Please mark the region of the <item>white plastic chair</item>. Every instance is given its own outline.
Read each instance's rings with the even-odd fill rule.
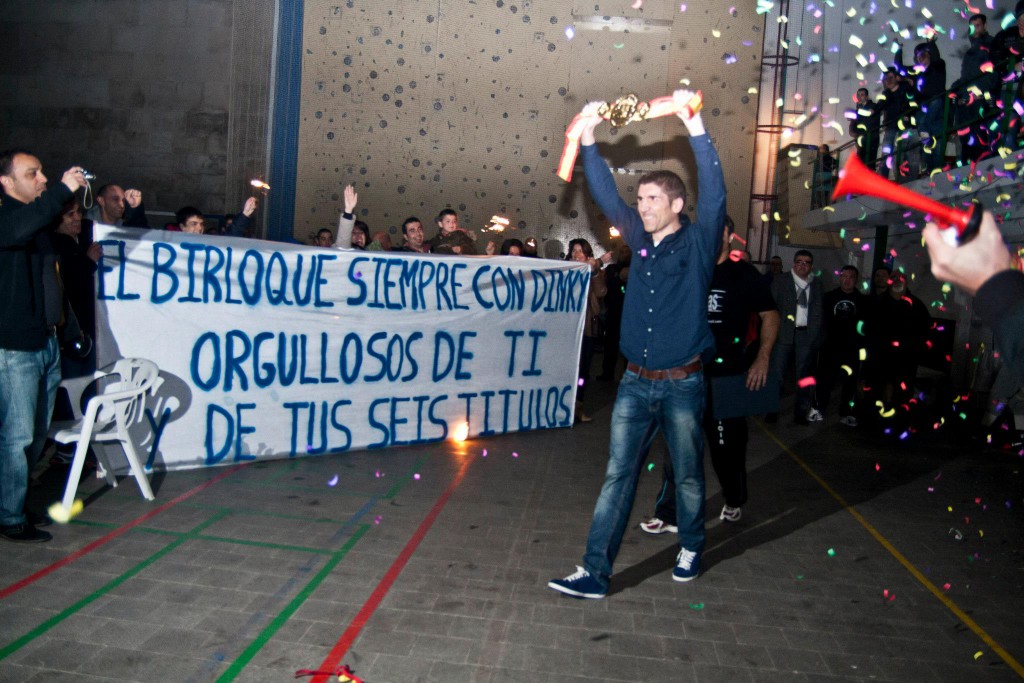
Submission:
[[[159,368],[151,361],[140,358],[125,358],[115,362],[112,371],[98,371],[89,376],[65,380],[62,384],[68,391],[76,420],[52,423],[50,437],[60,443],[77,443],[62,502],[65,510],[71,510],[90,443],[117,441],[121,444],[132,472],[145,499],[151,500],[155,498],[145,473],[143,465],[132,442],[129,430],[132,424],[142,421],[147,391],[154,394],[163,381],[159,376]],[[95,449],[100,468],[96,475],[105,477],[109,486],[116,487],[117,482],[103,449]],[[100,393],[88,400],[84,416],[81,412],[81,396],[85,389],[95,383]]]

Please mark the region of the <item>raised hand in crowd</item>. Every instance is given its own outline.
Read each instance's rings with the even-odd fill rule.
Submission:
[[[142,192],[136,189],[127,189],[124,194],[124,201],[133,209],[138,208],[142,201]]]
[[[345,187],[343,192],[344,202],[344,213],[351,214],[353,213],[358,201],[358,195],[355,190],[353,185],[350,184]]]

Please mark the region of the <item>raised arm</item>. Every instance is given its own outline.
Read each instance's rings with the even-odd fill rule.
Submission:
[[[580,115],[584,120],[584,125],[580,139],[582,156],[584,169],[591,195],[607,218],[621,231],[627,244],[634,244],[633,240],[642,235],[643,227],[636,210],[624,201],[620,196],[613,177],[605,162],[598,153],[595,142],[594,131],[604,120],[596,113],[601,103],[593,102],[586,105]]]
[[[344,204],[344,212],[340,214],[336,234],[335,248],[349,249],[352,248],[351,239],[355,221],[354,213],[353,213],[358,201],[358,195],[355,191],[354,187],[350,184],[345,187],[343,192]]]
[[[686,127],[690,137],[690,144],[695,156],[698,174],[697,222],[702,229],[698,237],[706,249],[711,251],[716,257],[721,247],[722,231],[724,227],[726,208],[726,189],[720,159],[705,129],[700,111],[687,118],[684,113],[676,114]],[[673,96],[680,108],[693,97],[693,92],[684,89],[674,91]]]
[[[139,190],[131,188],[125,191],[124,199],[126,206],[122,224],[126,227],[148,228],[149,227],[142,199],[142,194]]]
[[[255,211],[258,205],[258,200],[254,197],[249,197],[244,204],[241,212],[237,214],[227,232],[227,235],[235,237],[243,237],[251,222],[251,217]]]
[[[38,197],[24,206],[16,208],[0,217],[0,247],[19,246],[26,244],[32,240],[38,232],[47,227],[53,219],[57,217],[63,204],[70,199],[75,191],[85,183],[84,177],[80,168],[76,167],[65,172],[60,183],[45,191]],[[8,179],[5,175],[4,182]]]

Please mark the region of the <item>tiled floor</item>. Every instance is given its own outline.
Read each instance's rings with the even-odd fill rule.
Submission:
[[[546,589],[547,579],[571,573],[579,560],[604,469],[612,387],[593,391],[595,422],[572,429],[529,433],[477,441],[157,475],[157,501],[146,503],[129,478],[113,491],[84,479],[85,511],[69,525],[53,527],[54,542],[40,545],[0,544],[0,681],[288,681],[300,670],[347,663],[366,683],[548,681],[1016,681],[1024,670],[1024,490],[1020,456],[961,446],[941,433],[882,438],[838,425],[833,415],[821,428],[751,422],[750,499],[739,524],[720,524],[716,480],[708,471],[709,542],[701,577],[685,585],[670,580],[676,545],[668,536],[650,537],[635,527],[651,510],[661,468],[645,469],[608,598],[581,602]],[[36,495],[60,486],[60,471],[50,470]]]

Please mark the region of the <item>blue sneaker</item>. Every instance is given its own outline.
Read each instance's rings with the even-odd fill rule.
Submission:
[[[548,587],[555,590],[574,597],[598,599],[606,597],[607,589],[601,585],[589,572],[577,565],[577,572],[562,579],[554,579],[548,582]]]
[[[700,569],[700,557],[696,552],[681,548],[677,558],[677,564],[673,572],[673,580],[681,582],[687,582],[697,577]]]

